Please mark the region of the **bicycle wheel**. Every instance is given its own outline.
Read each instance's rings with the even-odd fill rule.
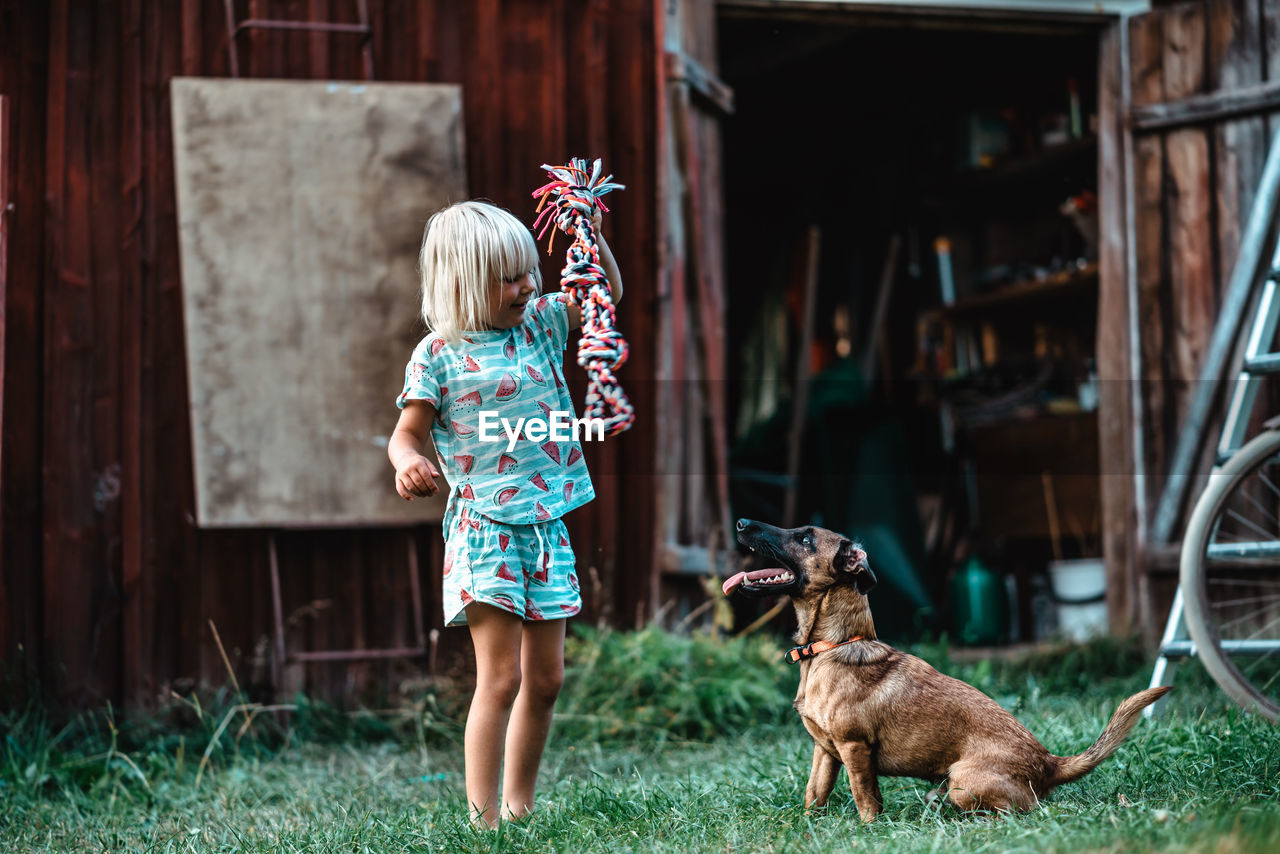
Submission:
[[[1272,720],[1280,720],[1280,430],[1268,430],[1250,441],[1211,476],[1190,517],[1181,550],[1180,575],[1186,623],[1200,660],[1222,689],[1242,707],[1255,710]]]

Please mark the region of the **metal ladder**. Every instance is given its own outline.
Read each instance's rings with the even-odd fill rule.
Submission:
[[[1214,333],[1197,393],[1175,451],[1170,476],[1152,526],[1152,541],[1157,544],[1170,542],[1188,476],[1199,450],[1200,437],[1213,401],[1226,357],[1243,326],[1243,314],[1259,283],[1261,287],[1241,365],[1234,382],[1218,446],[1213,471],[1218,471],[1243,445],[1263,377],[1280,373],[1280,352],[1272,351],[1280,318],[1280,240],[1275,245],[1269,267],[1261,268],[1264,245],[1272,236],[1277,200],[1280,195],[1280,134],[1275,135],[1241,245],[1240,252]],[[1168,616],[1149,686],[1166,686],[1171,680],[1171,662],[1197,655],[1185,625],[1183,592],[1179,584]],[[1150,717],[1156,710],[1152,705],[1144,711]]]
[[[1213,470],[1217,471],[1242,445],[1257,397],[1259,383],[1264,376],[1280,373],[1280,352],[1267,351],[1274,341],[1280,314],[1280,301],[1277,297],[1277,283],[1280,279],[1280,243],[1272,259],[1272,268],[1265,280],[1242,366],[1233,389]],[[1196,656],[1195,644],[1188,638],[1183,613],[1183,592],[1179,583],[1165,627],[1149,687],[1166,686],[1169,665],[1172,660]]]

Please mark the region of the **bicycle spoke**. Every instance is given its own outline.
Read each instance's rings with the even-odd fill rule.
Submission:
[[[1271,602],[1275,602],[1280,601],[1280,594],[1264,597],[1254,596],[1230,600],[1217,600],[1212,603],[1212,607],[1219,610],[1226,607],[1258,602],[1262,601]]]
[[[1226,634],[1223,630],[1237,625],[1247,620],[1251,620],[1261,613],[1265,613],[1267,609],[1258,609],[1242,616],[1218,624],[1218,632],[1221,637]],[[1253,639],[1257,637],[1257,633],[1245,637],[1248,639]]]
[[[1252,528],[1261,534],[1267,536],[1273,533],[1254,523],[1250,520],[1246,519],[1234,510],[1229,510],[1227,514],[1239,522]]]
[[[1276,668],[1273,674],[1262,687],[1262,690],[1264,694],[1270,689],[1272,684],[1276,682],[1277,678],[1280,678],[1280,668]]]
[[[1250,503],[1261,512],[1264,517],[1273,515],[1273,508],[1264,506],[1262,502],[1252,494],[1252,491],[1245,491],[1243,495],[1244,499]],[[1280,491],[1277,491],[1273,484],[1262,475],[1258,475],[1266,484],[1275,496],[1280,496]]]
[[[1277,617],[1246,637],[1245,639],[1257,639],[1259,634],[1269,629],[1273,629],[1278,625],[1280,625],[1280,616]]]

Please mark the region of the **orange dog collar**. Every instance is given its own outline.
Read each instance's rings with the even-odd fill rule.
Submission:
[[[797,663],[803,660],[812,658],[818,654],[851,643],[862,640],[863,636],[855,636],[840,642],[833,642],[821,640],[815,641],[805,645],[794,647],[785,653],[784,658],[790,663]]]

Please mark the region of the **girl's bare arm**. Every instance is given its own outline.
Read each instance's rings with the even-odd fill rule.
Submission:
[[[402,411],[398,422],[388,442],[388,458],[396,469],[395,482],[397,492],[407,500],[434,495],[440,488],[434,480],[441,477],[437,467],[431,458],[435,452],[430,439],[430,431],[436,412],[435,406],[429,402],[409,400]]]

